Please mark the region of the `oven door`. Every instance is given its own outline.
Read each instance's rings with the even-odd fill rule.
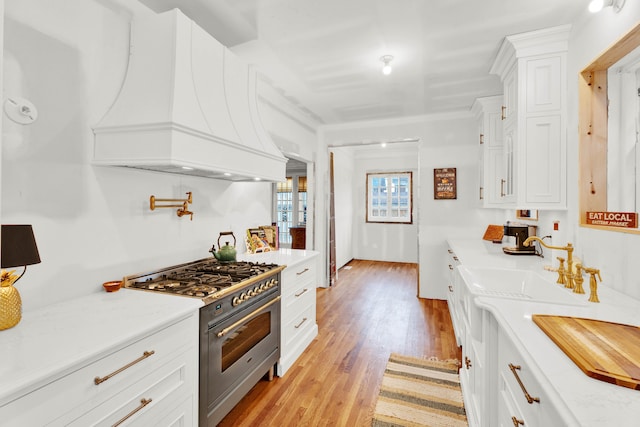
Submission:
[[[232,396],[237,389],[246,387],[240,387],[244,381],[256,381],[247,387],[251,388],[277,361],[280,355],[280,296],[275,294],[270,298],[266,298],[227,318],[209,326],[207,331],[208,353],[206,360],[201,360],[201,371],[209,371],[205,378],[201,378],[206,384],[208,414],[227,400],[238,400],[244,396]],[[206,362],[206,369],[202,369],[202,362]]]

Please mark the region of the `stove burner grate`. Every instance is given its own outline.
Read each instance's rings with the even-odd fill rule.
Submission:
[[[278,267],[276,264],[257,263],[242,261],[223,265],[213,258],[207,258],[194,262],[169,268],[162,271],[132,278],[126,280],[126,286],[139,289],[170,293],[201,298],[208,297],[222,290],[239,284],[248,279],[270,271]]]

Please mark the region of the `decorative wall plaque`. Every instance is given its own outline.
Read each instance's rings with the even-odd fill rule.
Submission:
[[[457,199],[456,180],[456,168],[442,168],[440,169],[434,169],[434,199]]]
[[[586,214],[586,224],[593,225],[599,225],[626,228],[638,228],[638,214],[634,212],[620,212],[598,211],[588,211]]]

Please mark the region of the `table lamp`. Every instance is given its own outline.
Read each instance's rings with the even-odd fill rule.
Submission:
[[[18,324],[21,319],[21,299],[17,289],[13,286],[25,273],[28,265],[36,264],[41,262],[35,239],[31,225],[2,225],[0,233],[0,265],[2,270],[0,277],[0,330],[8,329]],[[3,269],[11,267],[24,267],[22,273],[18,276],[14,274],[14,270],[8,271]]]

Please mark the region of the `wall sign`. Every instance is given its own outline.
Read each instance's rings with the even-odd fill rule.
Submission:
[[[440,169],[434,169],[434,199],[457,199],[456,182],[456,168],[442,168]]]
[[[598,211],[586,211],[586,224],[608,226],[626,228],[638,228],[638,214],[633,212],[620,212]]]

